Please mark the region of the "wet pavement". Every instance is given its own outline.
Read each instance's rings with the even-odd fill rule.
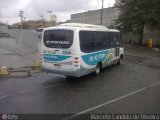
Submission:
[[[160,104],[159,106],[160,96],[159,92],[160,90],[160,53],[155,51],[142,49],[132,48],[125,48],[125,55],[124,59],[120,65],[113,65],[103,70],[101,74],[97,76],[93,76],[92,74],[79,78],[68,80],[63,76],[52,74],[40,73],[21,79],[16,78],[4,79],[0,79],[0,113],[6,113],[39,114],[68,114],[72,119],[76,119],[82,113],[86,114],[93,113],[160,113]],[[75,114],[73,116],[70,114]]]

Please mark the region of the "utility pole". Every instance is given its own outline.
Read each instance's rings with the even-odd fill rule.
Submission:
[[[27,17],[23,17],[23,21],[25,24],[25,21]]]
[[[40,14],[41,21],[41,25],[43,25],[43,16],[44,18],[43,14]]]
[[[21,24],[21,31],[23,28],[23,11],[20,11],[19,15],[21,23],[20,26]]]
[[[21,42],[20,47],[21,53],[19,54],[23,55],[23,48],[22,44],[23,46],[22,39],[22,35],[23,23],[23,14],[24,12],[23,11],[19,11],[19,15],[21,23],[20,22],[21,28],[21,30],[20,35],[21,33],[20,38],[20,44]]]
[[[104,0],[102,0],[102,5],[101,12],[100,23],[102,26],[103,22],[103,10]]]

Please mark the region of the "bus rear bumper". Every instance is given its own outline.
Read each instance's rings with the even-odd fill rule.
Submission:
[[[43,71],[47,73],[53,73],[66,76],[71,76],[78,77],[83,76],[79,73],[81,73],[81,69],[73,70],[69,71],[61,70],[55,69],[57,70],[53,69],[45,68],[43,66],[42,71]]]

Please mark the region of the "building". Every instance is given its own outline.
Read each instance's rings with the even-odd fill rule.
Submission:
[[[51,17],[52,21],[58,22],[57,21],[57,16],[56,15],[52,15]]]
[[[101,9],[97,10],[94,10],[86,12],[74,14],[71,15],[71,22],[80,23],[84,23],[91,24],[100,25],[101,23]],[[119,10],[117,8],[113,7],[108,7],[110,8],[104,8],[103,13],[102,25],[109,27],[110,26],[114,25],[116,19],[118,18],[119,14]],[[117,4],[121,2],[121,0],[115,0],[115,4]]]
[[[73,14],[71,16],[71,22],[80,23],[92,24],[99,25],[101,24],[101,9],[97,10],[95,10],[81,13]],[[116,9],[118,8],[112,7],[108,8],[104,8],[103,13],[102,25],[109,27],[109,26],[114,25],[115,20],[117,19],[119,15],[119,11]]]

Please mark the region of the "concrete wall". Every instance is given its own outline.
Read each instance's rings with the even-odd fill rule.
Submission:
[[[160,31],[149,31],[151,32],[147,31],[149,32],[144,33],[143,42],[143,44],[146,44],[151,37],[153,41],[153,46],[159,46],[160,44]]]
[[[24,50],[24,52],[31,53],[29,52],[34,52],[38,51],[38,39],[39,41],[37,33],[35,30],[23,30],[22,35],[22,42]]]
[[[102,22],[100,20],[101,10],[93,10],[95,11],[90,11],[81,13],[73,14],[71,16],[71,22],[79,23],[83,23],[92,24],[98,25]],[[118,18],[119,12],[116,8],[112,7],[108,8],[105,8],[103,12],[103,16],[102,23],[103,25],[108,27],[109,26],[114,24],[114,20],[116,20]]]
[[[144,33],[143,40],[143,45],[146,45],[147,44],[149,39],[152,38],[153,42],[153,46],[155,46],[155,47],[160,45],[160,31],[147,31],[147,29]],[[140,37],[136,34],[130,33],[126,35],[125,36],[124,38],[126,43],[137,44],[138,44],[139,38]]]
[[[0,25],[0,33],[7,33],[8,31],[8,26],[4,25]]]
[[[21,39],[21,30],[19,29],[9,29],[8,32],[11,38],[15,39],[19,47],[22,47],[22,51],[18,51],[21,53],[25,53],[23,54],[28,53],[32,53],[38,51],[38,42],[39,40],[36,30],[22,30],[22,42]]]

